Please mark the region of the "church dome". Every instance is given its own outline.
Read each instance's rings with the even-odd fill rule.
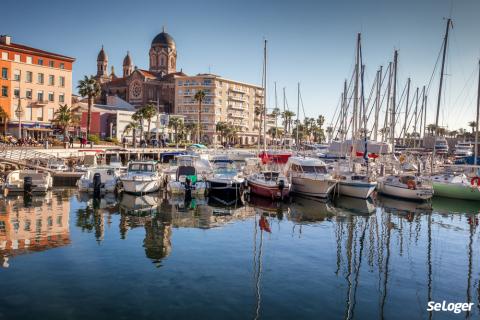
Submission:
[[[158,46],[175,48],[175,42],[173,38],[167,33],[163,31],[157,35],[153,40],[152,42],[152,46]]]
[[[102,46],[102,47],[99,53],[98,52],[97,61],[106,61],[108,60],[108,56],[106,54],[104,50],[103,45]]]
[[[132,61],[129,53],[128,51],[127,54],[124,59],[123,62],[123,66],[128,66],[132,65]]]

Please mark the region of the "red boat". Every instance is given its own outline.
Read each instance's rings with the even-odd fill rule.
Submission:
[[[292,152],[280,151],[273,151],[269,150],[271,151],[263,151],[263,152],[259,154],[259,156],[262,160],[263,165],[264,164],[269,163],[276,163],[283,164],[287,163],[288,159],[292,156]]]
[[[289,196],[290,188],[290,184],[287,179],[287,178],[279,174],[279,172],[273,171],[264,171],[264,172],[253,174],[248,177],[247,178],[248,185],[250,193],[264,197],[267,197],[273,199],[282,199]]]

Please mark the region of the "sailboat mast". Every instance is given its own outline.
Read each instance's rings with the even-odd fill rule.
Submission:
[[[388,72],[389,72],[388,78],[387,93],[387,100],[385,116],[383,129],[382,132],[382,142],[386,142],[388,134],[387,130],[389,126],[388,125],[388,120],[390,105],[391,86],[392,72],[392,62],[389,62]]]
[[[285,115],[286,107],[286,102],[285,87],[283,87],[283,110],[284,126],[283,139],[282,144],[284,147],[285,143],[285,139],[287,132],[287,125],[288,127],[287,119]]]
[[[440,108],[441,100],[441,96],[443,85],[444,67],[445,69],[446,52],[448,43],[448,39],[449,31],[451,23],[451,19],[449,18],[448,17],[446,28],[445,36],[443,45],[442,66],[441,64],[440,79],[439,88],[437,100],[437,106],[435,122],[435,139],[439,131],[438,129]],[[434,142],[433,152],[432,157],[432,171],[433,169],[433,158],[435,154],[435,147],[436,143]]]
[[[474,156],[474,162],[475,166],[477,164],[478,150],[478,133],[479,127],[480,103],[480,59],[479,62],[479,79],[478,84],[477,99],[477,103],[476,122],[475,143],[475,144],[474,151],[475,149]]]
[[[378,126],[379,118],[380,102],[382,74],[382,66],[380,66],[380,68],[377,72],[377,77],[376,98],[375,110],[374,129],[374,141],[377,141],[378,135]]]
[[[299,149],[299,121],[300,123],[299,116],[300,98],[300,82],[298,82],[297,91],[297,113],[296,130],[296,140],[297,152]]]
[[[418,109],[419,93],[419,89],[417,86],[415,96],[415,107],[414,116],[415,122],[414,120],[413,136],[413,140],[414,138],[413,145],[415,149],[416,147],[416,135],[418,116]]]
[[[265,38],[264,43],[264,77],[263,75],[264,82],[263,86],[264,96],[263,117],[263,131],[264,137],[263,141],[264,151],[266,151],[267,147],[267,141],[266,143],[267,138],[266,125],[267,102],[267,41]]]
[[[407,92],[406,101],[405,116],[405,120],[403,128],[403,143],[404,147],[406,145],[406,141],[407,131],[408,130],[407,125],[409,109],[409,104],[410,88],[411,78],[408,78],[407,83]]]
[[[392,103],[391,124],[391,134],[392,152],[395,153],[395,131],[396,109],[396,90],[397,74],[398,52],[396,49],[394,52],[394,61],[393,78],[393,82]]]
[[[360,55],[360,47],[361,35],[359,32],[357,35],[356,54],[355,71],[354,94],[354,101],[353,116],[352,125],[353,123],[352,132],[352,143],[354,143],[355,137],[357,133],[358,127],[357,128],[358,118],[358,114],[359,114],[358,110],[359,88],[359,77],[360,61],[359,63]]]
[[[344,110],[343,113],[342,126],[341,141],[344,142],[346,138],[347,134],[347,122],[348,118],[347,105],[347,94],[348,96],[347,87],[347,80],[344,81],[343,101],[343,106]]]

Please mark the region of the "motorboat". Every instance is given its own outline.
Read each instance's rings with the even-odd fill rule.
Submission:
[[[69,167],[64,163],[66,162],[62,159],[52,159],[54,160],[49,160],[47,164],[47,168],[54,171],[63,172],[69,171]]]
[[[340,195],[358,198],[362,199],[366,199],[370,197],[374,191],[377,185],[377,182],[372,180],[370,177],[364,174],[359,174],[352,172],[341,172],[334,177],[338,180],[338,191]]]
[[[290,184],[287,178],[282,174],[278,171],[263,171],[258,173],[254,173],[250,175],[246,178],[248,187],[250,193],[257,195],[274,199],[283,199],[289,196],[290,188]]]
[[[434,193],[433,187],[425,179],[409,174],[404,174],[402,175],[389,175],[378,178],[378,182],[377,189],[379,193],[389,196],[396,197],[409,200],[420,201],[431,199]]]
[[[108,167],[94,167],[88,169],[80,178],[77,182],[78,187],[80,192],[84,192],[93,193],[95,190],[96,183],[98,183],[100,193],[102,194],[111,193],[115,192],[117,185],[118,179],[120,175],[114,168]]]
[[[243,194],[245,181],[241,174],[239,173],[232,160],[228,159],[215,159],[213,166],[213,174],[207,179],[209,196],[220,202],[224,202],[227,204],[241,200]]]
[[[121,176],[120,175],[120,179],[124,192],[136,194],[143,194],[158,191],[161,185],[161,175],[157,167],[157,163],[154,161],[134,161],[129,163],[127,173]]]
[[[197,156],[187,155],[180,155],[176,157],[177,163],[177,167],[174,180],[167,181],[167,191],[172,194],[184,194],[190,190],[192,195],[197,195],[204,196],[207,189],[206,175],[209,171],[209,161],[201,159]],[[197,167],[201,169],[197,171]]]
[[[473,155],[473,144],[469,142],[458,142],[455,146],[454,154],[456,158],[462,158],[469,157]]]
[[[263,164],[270,163],[274,163],[283,164],[287,163],[289,158],[292,156],[292,152],[288,151],[276,150],[267,150],[269,151],[264,151],[259,154],[260,159],[261,159]]]
[[[295,156],[288,159],[285,169],[285,173],[291,184],[291,191],[297,193],[309,196],[325,198],[328,197],[331,192],[334,188],[337,182],[327,170],[326,164],[319,159],[307,157],[299,157]]]
[[[427,178],[432,182],[435,196],[456,199],[471,200],[480,201],[480,180],[476,177],[472,178],[468,178],[465,174],[447,173],[435,175]]]
[[[45,193],[52,188],[53,184],[53,178],[49,172],[42,172],[35,170],[15,170],[8,173],[4,183],[4,189],[8,191],[8,193],[22,192],[33,193]]]

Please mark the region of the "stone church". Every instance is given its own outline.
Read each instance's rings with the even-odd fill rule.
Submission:
[[[107,96],[117,96],[135,106],[139,107],[149,103],[155,103],[158,101],[161,108],[160,112],[170,113],[174,113],[175,91],[175,78],[181,76],[186,76],[182,71],[178,72],[176,68],[177,54],[176,45],[174,39],[167,33],[163,29],[152,41],[149,53],[149,69],[145,70],[133,66],[132,59],[128,51],[123,61],[123,72],[122,77],[116,76],[113,65],[109,75],[108,70],[108,57],[102,45],[102,47],[97,58],[97,73],[95,77],[97,81],[101,84],[102,91],[98,103],[107,104]]]

